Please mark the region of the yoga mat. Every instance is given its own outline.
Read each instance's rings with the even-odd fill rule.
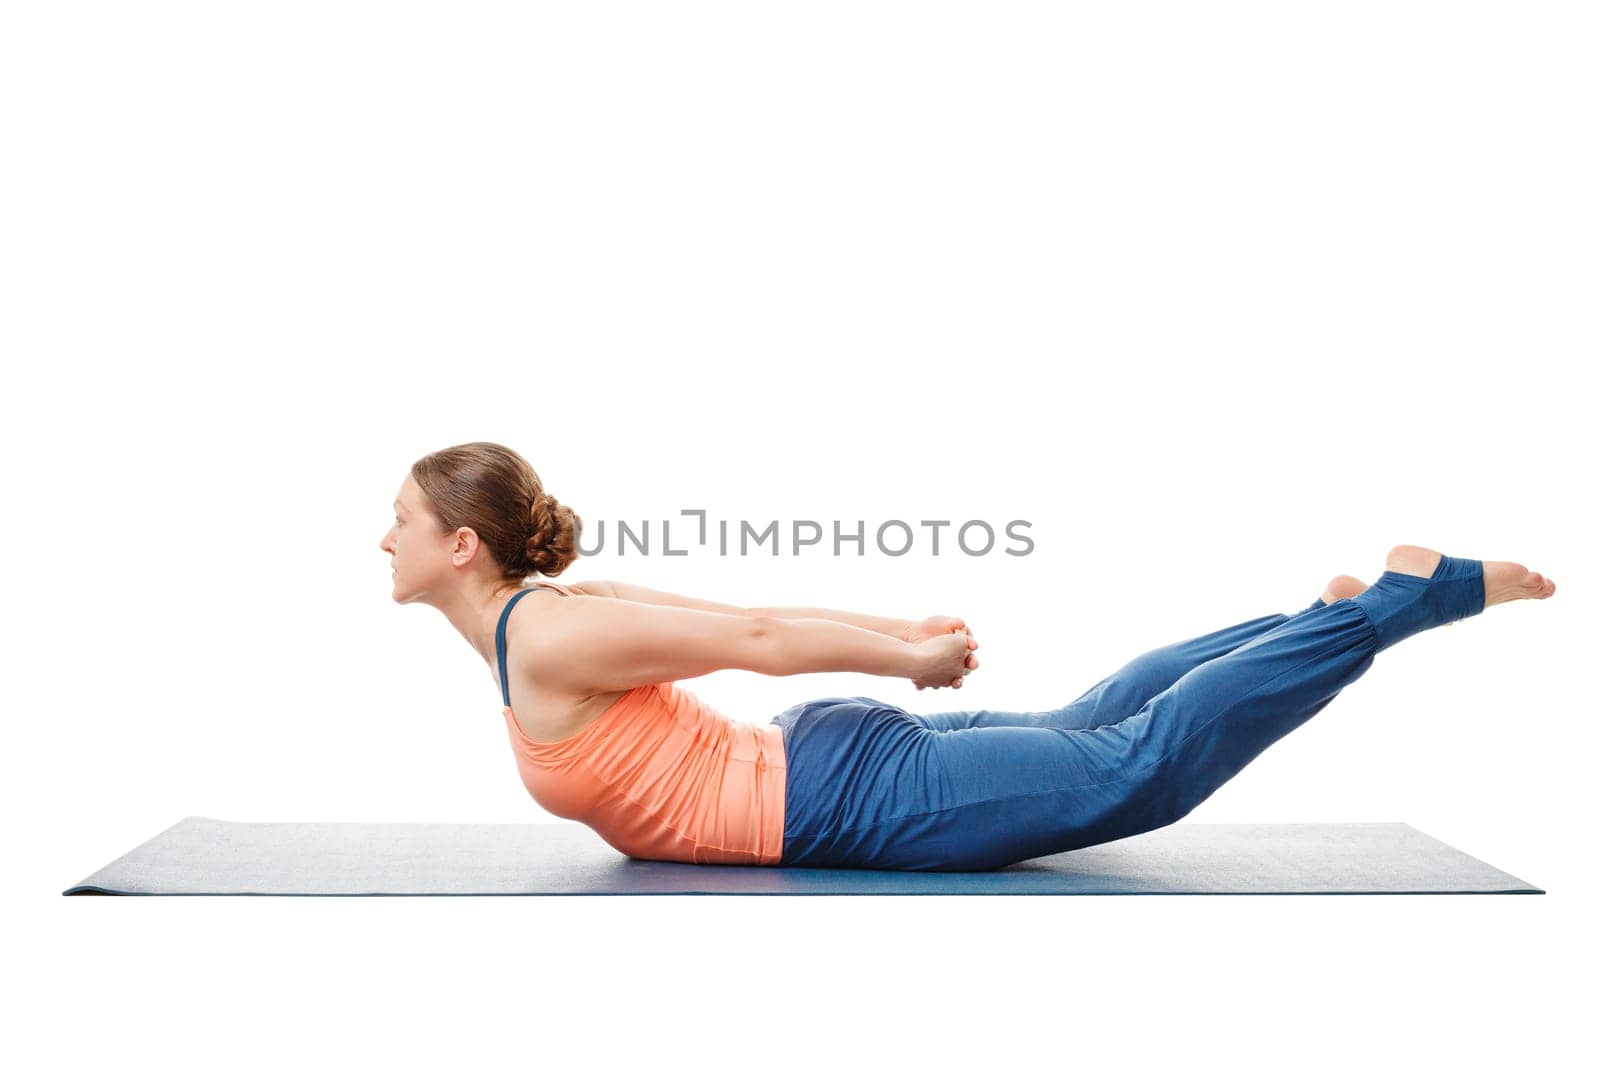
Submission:
[[[365,896],[374,895],[955,894],[1046,895],[1166,894],[1535,893],[1545,892],[1401,823],[1175,824],[1133,837],[1018,863],[997,872],[955,873],[687,864],[633,859],[618,853],[581,823],[255,823],[190,816],[64,891],[72,894]]]

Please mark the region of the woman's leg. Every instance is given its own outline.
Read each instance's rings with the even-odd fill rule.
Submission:
[[[1480,613],[1485,605],[1481,562],[1444,556],[1429,579],[1390,571],[1358,595],[1297,615],[1181,675],[1124,720],[1091,728],[1012,726],[937,731],[879,713],[862,739],[882,739],[885,758],[853,764],[846,798],[816,827],[795,840],[795,863],[914,870],[990,870],[1033,857],[1080,848],[1157,829],[1185,815],[1279,738],[1305,722],[1368,669],[1377,653],[1416,633]]]
[[[1225,654],[1295,618],[1328,606],[1320,597],[1295,615],[1277,614],[1254,619],[1189,640],[1168,645],[1141,654],[1064,707],[1049,711],[1033,712],[998,710],[950,711],[910,714],[930,730],[943,731],[996,726],[1048,726],[1072,729],[1087,729],[1118,722],[1138,712],[1148,701],[1195,667]]]

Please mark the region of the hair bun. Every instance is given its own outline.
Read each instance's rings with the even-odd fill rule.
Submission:
[[[577,558],[576,544],[581,523],[571,508],[561,504],[555,496],[540,491],[530,505],[531,528],[525,547],[527,566],[543,574],[556,576]]]

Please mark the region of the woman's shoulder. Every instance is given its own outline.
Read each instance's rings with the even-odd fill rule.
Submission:
[[[571,583],[560,583],[542,579],[529,584],[528,589],[548,587],[567,595],[612,596],[617,595],[609,582],[592,579]]]
[[[518,680],[511,688],[528,693],[535,704],[560,707],[592,696],[594,691],[588,687],[574,688],[558,667],[568,658],[563,646],[570,641],[563,623],[567,604],[584,595],[598,595],[561,583],[542,581],[525,586],[529,596],[520,596],[516,613],[521,620],[512,620],[506,640],[505,660],[508,677]]]
[[[561,626],[562,606],[582,593],[569,593],[567,588],[556,583],[542,581],[529,583],[513,597],[514,603],[508,602],[505,612],[505,644],[508,669],[526,674],[526,666],[538,655],[544,654],[549,636]]]

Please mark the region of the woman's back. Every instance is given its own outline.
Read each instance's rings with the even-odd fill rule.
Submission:
[[[732,719],[715,712],[693,694],[667,681],[627,690],[576,733],[559,741],[541,742],[527,736],[512,709],[506,667],[506,624],[514,605],[533,588],[516,593],[501,612],[496,639],[506,722],[519,772],[530,795],[551,814],[586,823],[618,851],[638,858],[703,863],[776,865],[782,856],[786,768],[781,727]]]

